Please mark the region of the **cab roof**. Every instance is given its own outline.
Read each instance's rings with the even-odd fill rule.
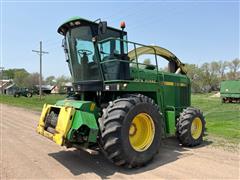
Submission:
[[[68,29],[70,29],[70,28],[84,24],[89,24],[98,25],[98,23],[97,22],[86,19],[76,16],[74,17],[73,17],[64,22],[62,25],[60,25],[57,31],[60,34],[65,36]],[[108,26],[107,28],[115,31],[122,32],[122,30]],[[125,34],[126,34],[125,30],[124,33]]]

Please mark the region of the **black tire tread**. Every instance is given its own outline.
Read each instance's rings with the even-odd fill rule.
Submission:
[[[121,131],[122,122],[124,118],[132,107],[138,103],[149,103],[153,106],[159,111],[159,107],[156,105],[152,99],[146,96],[139,94],[131,94],[126,97],[109,102],[109,104],[107,108],[103,109],[103,113],[101,118],[98,120],[102,123],[98,123],[104,127],[100,127],[101,131],[101,141],[100,145],[103,147],[100,149],[104,150],[104,153],[111,162],[118,166],[125,166],[130,168],[137,167],[145,165],[146,164],[137,164],[133,162],[129,162],[124,158],[124,154],[122,149],[119,147],[121,147],[121,143],[119,139],[120,129]]]
[[[199,109],[193,107],[189,107],[185,109],[184,109],[182,113],[180,113],[180,117],[177,120],[177,125],[176,123],[177,131],[177,136],[182,145],[190,147],[196,146],[202,143],[205,129],[205,125],[206,123],[204,117],[202,113]],[[201,119],[203,131],[200,137],[196,140],[193,139],[190,134],[189,129],[191,126],[192,121],[195,117],[199,117]]]

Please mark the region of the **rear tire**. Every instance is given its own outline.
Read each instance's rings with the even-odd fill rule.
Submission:
[[[205,123],[206,123],[202,113],[200,110],[192,107],[187,107],[189,108],[184,109],[180,116],[177,120],[177,136],[179,140],[182,144],[184,146],[193,147],[191,146],[196,146],[202,143],[205,129]]]
[[[99,118],[100,129],[101,131],[100,143],[104,152],[108,159],[116,165],[121,166],[125,166],[130,168],[142,166],[148,163],[155,156],[158,151],[161,139],[162,127],[162,117],[159,111],[158,107],[153,100],[145,96],[138,94],[140,95],[131,95],[130,97],[118,99],[112,102],[110,102],[107,108],[103,110],[103,114],[101,118]]]

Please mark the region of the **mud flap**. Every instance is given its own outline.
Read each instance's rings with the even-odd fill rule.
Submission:
[[[42,135],[50,139],[56,143],[57,144],[62,145],[60,146],[64,145],[64,140],[66,139],[67,135],[68,132],[71,127],[73,119],[74,114],[75,112],[75,108],[67,106],[66,107],[51,105],[44,104],[43,108],[39,122],[37,129],[37,132]],[[47,117],[51,114],[50,113],[54,111],[56,115],[56,122],[48,124],[50,123],[47,121]],[[51,131],[47,130],[49,129],[53,129]]]

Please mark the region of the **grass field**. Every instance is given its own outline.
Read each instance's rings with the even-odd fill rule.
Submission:
[[[240,104],[222,104],[219,97],[209,97],[213,94],[201,94],[199,95],[192,95],[192,105],[202,110],[206,119],[207,125],[207,131],[208,137],[215,138],[224,138],[228,142],[236,144],[236,143],[240,143]],[[64,95],[50,95],[44,96],[41,101],[38,96],[34,96],[31,98],[27,98],[23,97],[15,98],[12,96],[1,96],[0,103],[3,103],[16,106],[25,107],[34,110],[41,111],[42,107],[44,103],[54,104],[58,100],[66,98]]]
[[[34,110],[41,111],[42,108],[45,103],[51,104],[55,104],[57,100],[63,99],[67,96],[65,95],[51,95],[43,96],[42,100],[40,100],[39,96],[34,96],[31,98],[21,97],[23,96],[16,98],[12,96],[8,96],[6,95],[2,96],[2,94],[0,98],[0,103],[2,103],[16,106],[28,108]]]
[[[211,97],[212,94],[208,94],[202,95],[192,95],[192,105],[199,108],[204,114],[207,124],[207,134],[214,138],[223,138],[229,142],[232,143],[240,143],[240,104],[227,103],[225,104],[221,103],[220,98],[216,97]]]

